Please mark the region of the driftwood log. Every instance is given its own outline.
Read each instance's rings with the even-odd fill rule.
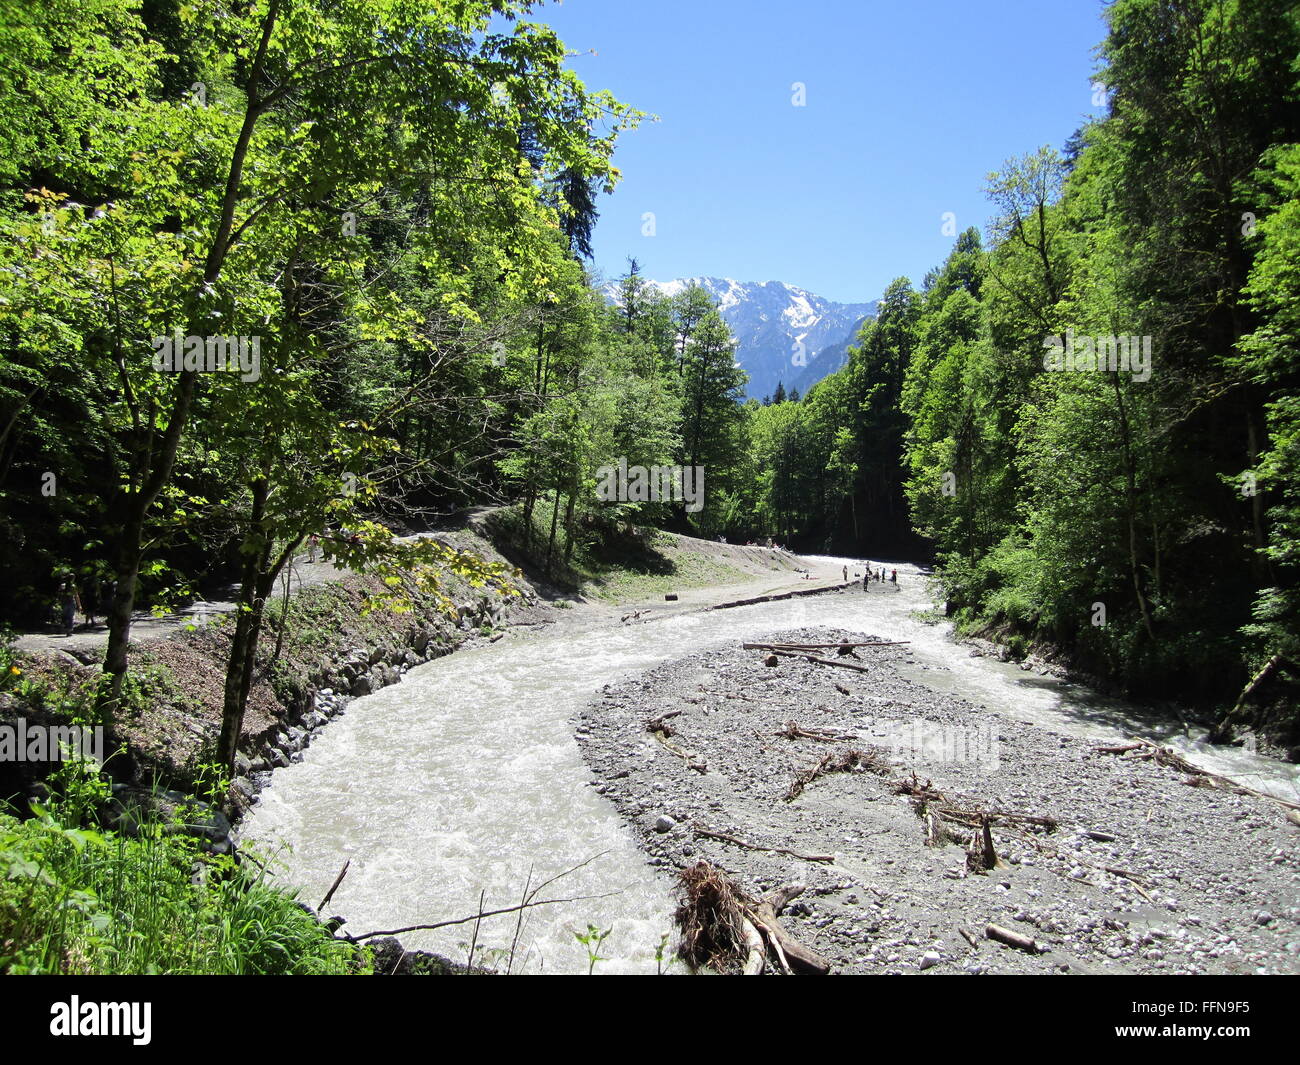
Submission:
[[[692,823],[692,828],[698,836],[734,844],[748,850],[782,854],[801,860],[822,863],[834,862],[834,855],[806,854],[787,848],[754,844],[745,841],[735,836],[708,828],[696,821]]]
[[[824,658],[808,653],[799,653],[781,650],[770,651],[768,658],[770,664],[770,660],[778,656],[802,659],[813,663],[850,669],[866,673],[870,671],[869,667],[848,662],[838,661]]]
[[[766,894],[746,915],[763,932],[778,958],[788,962],[789,968],[802,974],[824,975],[830,972],[831,964],[827,959],[805,946],[788,933],[779,923],[778,916],[788,903],[805,889],[803,885],[791,884],[774,890]]]
[[[1300,810],[1300,804],[1259,790],[1250,788],[1219,774],[1200,768],[1169,749],[1147,740],[1139,739],[1132,743],[1120,746],[1094,748],[1094,753],[1119,755],[1127,759],[1148,760],[1173,768],[1188,775],[1187,783],[1203,787],[1216,787],[1274,802],[1289,810]]]
[[[986,929],[986,937],[1033,954],[1037,954],[1046,952],[1033,939],[1001,926],[990,923]]]
[[[1263,667],[1254,675],[1241,692],[1233,707],[1220,719],[1208,736],[1209,742],[1217,744],[1224,744],[1231,741],[1235,722],[1243,713],[1251,697],[1279,671],[1296,671],[1296,665],[1279,652],[1273,655]]]
[[[809,643],[742,643],[742,649],[791,650],[810,650],[889,646],[896,646],[910,643],[910,641],[873,641],[869,642]]]

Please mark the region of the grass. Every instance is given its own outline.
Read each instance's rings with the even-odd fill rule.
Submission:
[[[131,834],[99,829],[91,812],[107,798],[107,786],[94,767],[67,762],[59,773],[54,800],[21,819],[13,811],[0,813],[0,974],[342,974],[366,971],[367,956],[335,938],[296,902],[292,895],[265,882],[264,874],[228,857],[204,853],[198,838],[186,831],[182,815],[167,823],[156,815],[144,817]]]
[[[585,596],[614,604],[636,602],[686,588],[733,584],[753,580],[754,575],[711,556],[680,547],[675,536],[652,530],[632,533],[601,525],[580,533],[575,539],[571,560],[567,568],[562,561],[565,545],[562,527],[557,533],[553,582]],[[532,516],[532,534],[527,551],[524,546],[522,507],[504,508],[494,516],[496,531],[541,567],[551,522],[551,506],[547,499],[538,500]]]

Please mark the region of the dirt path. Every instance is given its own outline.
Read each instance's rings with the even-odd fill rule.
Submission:
[[[134,612],[131,631],[132,644],[164,638],[191,627],[200,626],[213,616],[234,612],[235,604],[232,598],[237,589],[232,585],[224,590],[226,596],[213,600],[199,600],[177,611],[156,615],[148,611]],[[101,615],[92,626],[82,620],[70,638],[53,630],[23,633],[14,641],[13,646],[20,651],[64,651],[83,661],[96,660],[107,643],[108,629],[105,619]],[[293,590],[338,579],[344,572],[328,562],[309,563],[305,553],[286,567]],[[277,594],[281,593],[284,584],[277,582]]]
[[[684,536],[673,536],[674,551],[707,557],[755,574],[752,580],[739,583],[679,588],[676,601],[666,601],[662,595],[627,604],[613,604],[577,597],[571,599],[581,615],[633,616],[647,618],[688,611],[722,602],[815,587],[829,587],[842,581],[841,567],[774,549],[726,544]],[[148,611],[137,611],[133,616],[131,636],[133,644],[160,639],[205,623],[211,617],[234,612],[236,587],[230,585],[218,599],[197,601],[177,611],[156,615]],[[53,629],[20,634],[12,646],[21,651],[63,651],[86,663],[97,660],[107,643],[108,629],[104,617],[97,617],[95,625],[78,624],[70,638]],[[309,562],[305,551],[288,566],[291,592],[340,579],[347,572],[326,561]],[[447,536],[450,540],[478,540],[474,533],[458,530],[419,534]],[[283,594],[284,577],[277,583],[276,596]],[[459,545],[474,550],[474,542]]]

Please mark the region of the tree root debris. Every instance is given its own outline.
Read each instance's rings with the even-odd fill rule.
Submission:
[[[880,771],[881,767],[887,768],[875,752],[850,748],[828,754],[814,766],[797,774],[784,797],[787,802],[799,796],[807,785],[822,776],[832,773],[845,772]]]
[[[1146,740],[1138,739],[1132,743],[1119,746],[1093,747],[1094,753],[1118,755],[1124,760],[1149,760],[1187,774],[1188,779],[1183,782],[1190,786],[1226,790],[1235,794],[1250,795],[1276,803],[1289,810],[1300,810],[1300,803],[1294,802],[1244,786],[1226,777],[1198,767],[1173,751]]]
[[[830,971],[830,962],[798,941],[779,924],[778,916],[787,903],[803,891],[803,885],[795,884],[779,888],[755,900],[717,868],[703,861],[678,872],[682,893],[674,918],[679,932],[678,954],[694,971],[705,968],[721,973],[762,974],[769,952],[782,972],[823,975]]]

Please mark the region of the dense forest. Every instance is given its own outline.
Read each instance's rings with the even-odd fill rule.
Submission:
[[[281,2],[240,8],[162,0],[5,4],[0,66],[0,258],[0,527],[0,579],[9,623],[38,626],[69,586],[110,622],[100,709],[110,711],[122,688],[133,611],[182,602],[212,580],[236,579],[240,607],[227,680],[228,719],[237,723],[275,577],[309,537],[319,537],[326,555],[354,569],[436,580],[438,567],[489,580],[492,568],[429,541],[399,542],[391,526],[477,502],[520,501],[530,521],[540,500],[551,515],[546,564],[594,508],[593,470],[610,457],[716,467],[736,441],[740,377],[725,325],[695,293],[672,307],[640,302],[634,270],[618,311],[595,292],[584,269],[597,195],[619,177],[610,160],[617,135],[643,116],[565,70],[565,48],[547,27],[518,21],[529,5]],[[670,504],[652,503],[640,520],[673,519]]]
[[[865,551],[902,551],[909,526],[934,546],[952,615],[1019,641],[1044,640],[1133,691],[1229,701],[1259,668],[1300,653],[1300,277],[1300,18],[1294,5],[1246,0],[1230,3],[1122,0],[1111,7],[1096,88],[1107,97],[1108,114],[1078,131],[1061,154],[1046,147],[1010,162],[987,182],[992,214],[986,242],[974,228],[959,235],[950,256],[915,288],[905,277],[892,283],[843,370],[819,383],[802,401],[754,409],[749,439],[759,493],[753,510],[770,527]]]
[[[133,610],[183,601],[218,578],[240,586],[227,695],[232,711],[246,692],[267,596],[284,565],[313,536],[342,564],[396,576],[441,564],[491,580],[484,563],[393,532],[476,503],[512,504],[546,569],[627,522],[854,555],[935,559],[953,616],[1016,642],[1045,641],[1130,688],[1228,700],[1272,656],[1300,657],[1300,205],[1299,22],[1291,6],[1267,0],[1117,0],[1096,77],[1108,107],[1063,148],[1032,151],[990,176],[988,233],[969,228],[920,284],[892,282],[842,368],[802,396],[741,403],[744,380],[726,324],[702,289],[660,296],[631,261],[611,305],[589,265],[598,198],[616,185],[615,141],[645,114],[579,82],[551,30],[525,21],[527,3],[282,0],[246,6],[172,0],[5,1],[0,54],[0,574],[5,622],[24,628],[44,623],[63,582],[75,582],[111,619],[102,703],[121,692]],[[602,471],[617,465],[702,469],[704,502],[600,493]]]

